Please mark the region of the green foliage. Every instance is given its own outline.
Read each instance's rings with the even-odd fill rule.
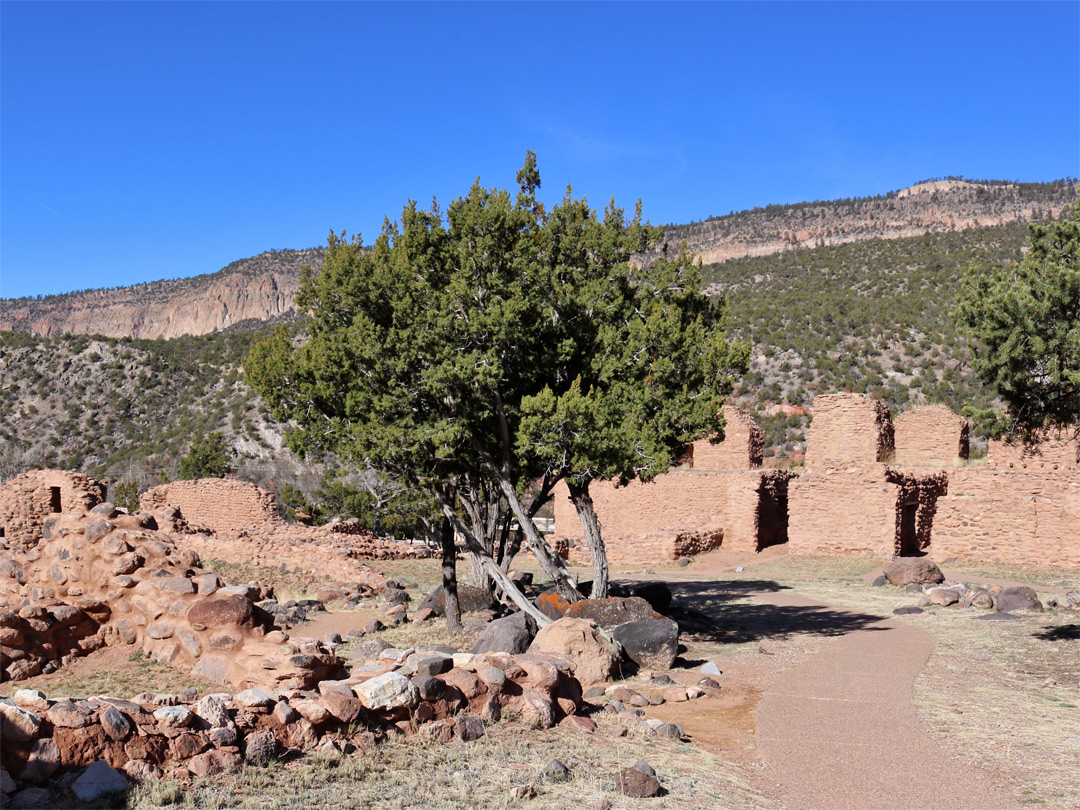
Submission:
[[[203,478],[212,478],[223,477],[228,474],[232,467],[225,438],[219,432],[211,432],[192,443],[187,454],[180,461],[180,478],[184,480]]]
[[[1009,429],[1031,442],[1044,436],[1052,429],[1079,430],[1080,414],[1080,203],[1066,216],[1056,222],[1029,225],[1029,251],[1019,263],[1005,267],[971,267],[964,277],[962,293],[955,308],[955,316],[977,342],[974,368],[980,379],[994,386],[1006,404]]]
[[[134,479],[127,479],[117,483],[112,489],[110,496],[113,503],[118,507],[124,509],[132,514],[139,511],[139,487],[138,482]]]

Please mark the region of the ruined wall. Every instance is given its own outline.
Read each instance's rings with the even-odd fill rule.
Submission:
[[[53,512],[52,488],[60,488],[60,511],[83,513],[102,502],[106,495],[106,485],[80,473],[45,468],[18,475],[4,483],[0,490],[0,526],[3,530],[0,546],[26,550],[40,542],[43,523]]]
[[[898,465],[923,465],[952,466],[969,457],[968,422],[948,408],[940,406],[929,406],[909,410],[900,415],[894,422],[894,435],[895,449],[893,462]]]
[[[1015,444],[1000,440],[990,440],[988,450],[987,464],[990,468],[1035,471],[1071,471],[1074,477],[1080,466],[1080,441],[1065,441],[1058,439],[1044,442],[1034,447],[1029,447],[1019,443]]]
[[[147,512],[155,512],[169,506],[179,507],[186,520],[193,525],[206,527],[216,531],[226,531],[264,525],[284,525],[284,521],[279,517],[276,497],[273,493],[259,488],[252,483],[233,479],[199,479],[188,481],[177,481],[147,490],[140,498],[140,508]]]
[[[939,499],[930,551],[937,560],[952,557],[1018,565],[1080,567],[1080,480],[1074,464],[1071,475],[1050,469],[1004,470],[975,467],[949,471],[949,493]]]
[[[899,488],[887,481],[885,465],[870,462],[851,462],[828,466],[822,464],[790,481],[788,491],[789,515],[789,548],[791,553],[812,554],[839,554],[870,553],[880,556],[892,556],[896,538],[896,510]]]
[[[894,449],[893,427],[888,407],[884,402],[856,394],[832,394],[815,397],[813,404],[813,416],[808,437],[805,464],[809,469],[831,461],[884,462],[891,459]]]
[[[703,471],[688,469],[669,472],[648,483],[634,482],[625,487],[616,487],[611,482],[595,482],[590,489],[610,560],[614,562],[638,562],[676,558],[714,548],[722,541],[726,547],[756,548],[756,507],[761,473],[754,471]],[[556,538],[571,541],[570,560],[589,560],[579,519],[564,484],[560,484],[554,494]]]
[[[692,467],[698,470],[747,470],[761,467],[764,441],[764,432],[745,412],[730,406],[724,406],[723,411],[725,423],[725,438],[721,443],[713,444],[707,439],[698,440],[692,444]]]

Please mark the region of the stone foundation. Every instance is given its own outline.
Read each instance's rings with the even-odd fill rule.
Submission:
[[[252,483],[233,479],[199,479],[173,482],[149,489],[140,496],[141,511],[152,512],[162,510],[169,506],[178,507],[190,524],[210,528],[214,533],[255,527],[284,526],[286,522],[279,516],[278,503],[274,493],[261,489]]]

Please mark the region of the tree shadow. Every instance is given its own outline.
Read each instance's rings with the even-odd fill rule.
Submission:
[[[1052,642],[1069,640],[1080,640],[1080,624],[1067,624],[1056,627],[1050,627],[1046,628],[1041,632],[1033,634],[1036,638],[1043,640]]]
[[[678,600],[678,607],[673,607],[670,617],[678,623],[682,634],[697,641],[719,643],[744,643],[768,639],[783,640],[795,635],[839,636],[860,629],[886,630],[886,627],[872,627],[884,617],[826,606],[787,606],[753,603],[749,600],[754,593],[782,591],[790,588],[774,581],[758,580],[718,581],[671,583],[671,590]]]

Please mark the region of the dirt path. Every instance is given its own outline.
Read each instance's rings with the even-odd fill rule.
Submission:
[[[757,745],[788,810],[908,810],[914,807],[948,807],[952,810],[1012,810],[1018,806],[1006,790],[990,784],[985,775],[962,765],[933,741],[911,707],[913,682],[933,651],[934,641],[930,633],[899,621],[886,619],[848,632],[817,655],[781,674],[764,692],[756,714]],[[808,613],[840,610],[798,596],[771,592],[754,594],[756,598],[780,606],[805,608]]]

